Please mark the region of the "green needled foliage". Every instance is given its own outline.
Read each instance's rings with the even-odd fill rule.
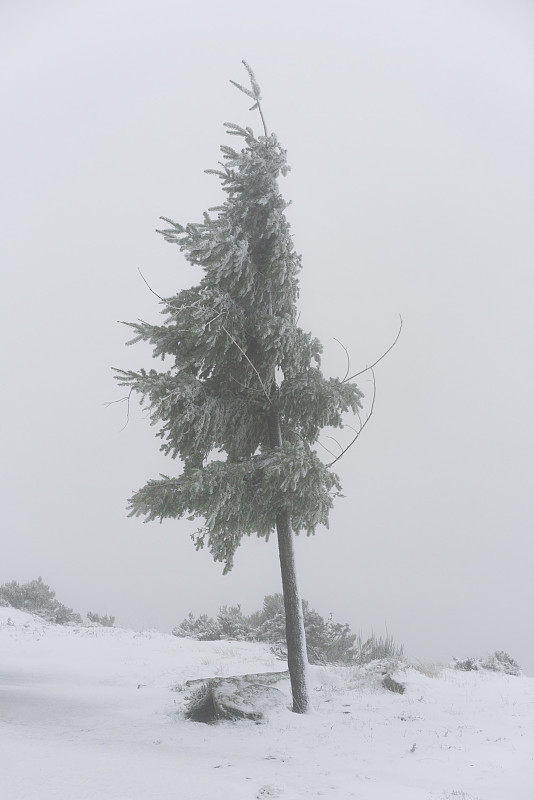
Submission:
[[[158,430],[163,452],[184,462],[180,475],[152,480],[129,499],[130,515],[143,516],[148,520],[170,518],[202,518],[202,524],[195,537],[197,549],[206,546],[227,573],[242,536],[254,534],[268,539],[280,514],[288,513],[294,530],[313,534],[318,524],[327,525],[329,511],[340,488],[338,477],[319,459],[313,448],[323,426],[342,427],[343,413],[358,410],[362,394],[354,383],[323,377],[320,368],[321,343],[297,326],[298,273],[301,267],[301,257],[295,252],[285,211],[287,206],[279,191],[278,178],[288,172],[286,153],[273,133],[256,136],[251,129],[226,122],[227,133],[237,138],[241,149],[222,146],[223,161],[218,170],[208,170],[218,176],[227,198],[223,205],[205,214],[202,222],[183,226],[163,217],[168,227],[159,231],[169,243],[177,244],[189,263],[204,269],[200,284],[162,301],[163,324],[128,323],[134,334],[129,344],[142,340],[151,343],[155,357],[165,359],[165,370],[116,371],[119,382],[139,394]],[[236,86],[255,101],[253,108],[261,112],[259,87],[247,64],[252,89]],[[279,427],[281,445],[273,441],[273,419]]]

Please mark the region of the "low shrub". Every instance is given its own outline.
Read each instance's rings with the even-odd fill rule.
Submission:
[[[518,663],[509,654],[504,651],[496,651],[485,659],[473,658],[468,658],[462,660],[455,658],[453,662],[453,667],[458,670],[465,671],[477,671],[481,669],[517,676],[521,674],[521,670]]]
[[[284,652],[286,647],[284,602],[281,593],[265,596],[262,609],[247,616],[242,614],[240,606],[222,606],[215,619],[202,615],[196,617],[191,613],[171,631],[175,636],[203,640],[230,639],[267,642]],[[404,648],[397,646],[389,634],[385,638],[372,636],[365,641],[351,632],[349,625],[334,622],[331,614],[326,620],[308,605],[308,601],[303,601],[303,613],[309,663],[315,664],[338,663],[365,664],[376,659],[390,659],[403,660]]]
[[[171,631],[173,635],[182,638],[188,638],[203,641],[213,641],[221,639],[221,632],[215,621],[204,614],[196,617],[190,612],[187,617]]]
[[[241,611],[240,604],[236,606],[222,606],[217,615],[216,624],[219,634],[219,638],[223,639],[254,640],[254,629],[248,618],[243,615]]]
[[[92,612],[87,612],[87,619],[92,623],[99,626],[108,627],[114,627],[115,617],[111,615],[102,615]]]
[[[314,610],[310,608],[309,603],[302,600],[304,626],[306,635],[307,653],[309,662],[313,664],[322,664],[338,662],[351,662],[353,657],[353,644],[356,638],[347,624],[334,623],[332,615],[326,620]],[[262,609],[245,619],[252,630],[251,636],[252,640],[268,642],[283,649],[286,645],[285,622],[285,612],[283,598],[281,594],[265,596]]]
[[[492,655],[488,656],[482,663],[482,667],[485,669],[497,672],[501,672],[507,674],[517,676],[521,674],[521,670],[518,663],[509,654],[504,651],[495,651]]]
[[[480,660],[471,658],[461,659],[454,658],[453,665],[455,669],[462,671],[477,671],[480,666]]]
[[[385,638],[381,636],[377,638],[374,634],[366,640],[362,639],[361,635],[358,636],[354,646],[354,660],[357,665],[362,666],[377,660],[385,660],[400,661],[404,660],[404,646],[395,644],[392,636],[388,633]]]
[[[38,615],[50,622],[63,625],[83,622],[81,616],[58,601],[54,591],[39,578],[24,584],[20,584],[15,581],[3,584],[0,588],[0,603],[21,610]]]

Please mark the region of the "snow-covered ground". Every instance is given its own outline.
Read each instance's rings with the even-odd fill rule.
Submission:
[[[306,716],[280,711],[261,724],[246,721],[208,725],[185,720],[183,712],[187,691],[172,690],[192,678],[286,669],[263,645],[233,642],[194,642],[159,633],[95,627],[59,627],[17,610],[0,608],[0,796],[14,800],[225,800],[329,798],[375,800],[530,800],[534,797],[534,679],[481,671],[466,673],[448,669],[429,675],[411,668],[393,674],[407,686],[404,696],[383,689],[380,672],[311,667],[313,711]],[[288,682],[277,685],[289,695]]]

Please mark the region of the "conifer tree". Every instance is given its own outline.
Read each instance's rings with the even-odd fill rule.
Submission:
[[[277,178],[287,174],[286,153],[273,133],[268,134],[261,107],[260,89],[251,68],[244,62],[250,81],[250,89],[231,82],[253,100],[252,110],[259,110],[264,131],[257,137],[251,128],[225,122],[226,132],[240,141],[241,150],[223,145],[221,169],[206,171],[218,176],[225,194],[225,203],[205,214],[201,223],[182,225],[164,217],[168,227],[159,231],[169,243],[177,244],[188,261],[204,270],[200,284],[162,301],[163,324],[128,323],[135,333],[129,344],[142,340],[152,344],[154,357],[165,359],[165,370],[118,371],[119,382],[137,393],[150,412],[165,454],[180,458],[184,467],[180,474],[151,480],[129,499],[130,515],[145,517],[146,521],[168,518],[202,519],[202,523],[194,537],[197,549],[207,547],[216,561],[222,562],[227,573],[243,536],[255,535],[268,539],[276,529],[278,542],[286,620],[288,655],[294,711],[301,713],[308,709],[307,665],[302,606],[297,585],[292,532],[314,533],[317,525],[327,525],[329,511],[340,488],[339,479],[313,450],[323,426],[342,427],[343,413],[358,410],[362,393],[350,380],[326,379],[320,369],[320,342],[298,326],[296,306],[301,259],[294,249]]]

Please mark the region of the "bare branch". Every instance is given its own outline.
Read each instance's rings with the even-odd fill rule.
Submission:
[[[319,440],[318,439],[315,443],[321,447],[328,453],[333,457],[335,458],[335,454]],[[331,462],[334,463],[336,462]]]
[[[359,421],[359,430],[345,423],[344,427],[351,428],[354,432],[354,437],[344,449],[336,442],[340,447],[341,451],[339,455],[331,462],[326,466],[331,467],[341,459],[357,440],[373,414],[376,396],[376,379],[374,371],[374,367],[391,351],[396,344],[400,336],[402,330],[403,324],[402,316],[399,315],[400,322],[398,331],[393,342],[381,356],[370,365],[347,378],[350,368],[350,363],[348,350],[342,342],[336,338],[335,340],[344,349],[347,359],[347,369],[344,377],[341,383],[347,382],[369,371],[371,371],[373,388],[372,398],[369,412],[364,421],[357,409],[355,413]]]
[[[252,392],[254,394],[261,395],[262,391],[259,389],[253,389],[252,387],[248,386],[237,379],[233,376],[230,375],[229,378],[235,383],[239,386],[241,387],[248,392]]]
[[[342,383],[352,380],[362,374],[368,371],[373,369],[378,363],[386,357],[396,344],[400,336],[402,330],[403,324],[402,316],[399,315],[400,322],[399,329],[395,338],[391,345],[387,349],[383,354],[370,365],[362,370],[343,380]]]
[[[124,431],[127,426],[129,422],[130,410],[130,401],[131,397],[134,387],[131,387],[130,391],[129,391],[128,395],[118,399],[119,400],[105,402],[104,404],[105,408],[118,403],[126,402],[127,404],[126,422],[119,432]]]
[[[158,294],[152,288],[144,276],[139,267],[138,266],[138,271],[142,279],[151,293],[155,295],[157,298],[163,302],[168,302]]]
[[[342,446],[335,437],[329,435],[325,437],[328,438],[335,442],[335,444],[339,447],[340,451],[343,451],[343,447]]]
[[[257,376],[261,386],[264,394],[270,404],[272,403],[271,399],[266,389],[263,381],[257,369],[246,353],[222,323],[221,322],[221,327],[233,343],[241,353],[250,365],[254,371]]]
[[[265,137],[267,137],[268,133],[266,124],[263,112],[261,107],[261,103],[257,100],[257,106],[262,122],[264,130]]]
[[[221,323],[221,327],[222,329],[241,353],[250,365],[255,373],[259,381],[264,394],[270,404],[272,403],[263,381],[257,369],[248,356],[225,326],[225,325]],[[179,308],[173,305],[154,291],[145,278],[139,268],[138,269],[139,273],[150,291],[162,302],[175,310],[179,310]],[[210,325],[220,316],[222,316],[224,312],[211,308],[208,306],[203,307],[217,315],[205,324]],[[188,328],[183,331],[187,332]]]
[[[327,465],[327,467],[331,467],[344,456],[344,455],[353,445],[356,441],[371,418],[374,410],[376,394],[376,380],[374,372],[373,365],[366,370],[370,370],[372,375],[373,391],[371,404],[369,412],[365,420],[361,424],[360,430],[356,432],[355,435],[351,441],[334,460]]]
[[[345,353],[347,360],[347,366],[344,378],[341,382],[344,383],[347,379],[348,374],[350,370],[350,360],[348,350],[346,346],[338,339],[334,336],[334,340],[342,347],[345,352]]]

